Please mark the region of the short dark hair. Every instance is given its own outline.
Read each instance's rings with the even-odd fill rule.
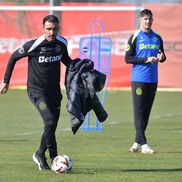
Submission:
[[[44,17],[43,20],[43,27],[46,21],[47,22],[48,20],[48,22],[57,23],[59,24],[59,21],[57,17],[53,15],[48,15]]]
[[[140,13],[140,17],[142,17],[146,15],[151,16],[149,17],[153,17],[152,11],[148,9],[143,9]]]

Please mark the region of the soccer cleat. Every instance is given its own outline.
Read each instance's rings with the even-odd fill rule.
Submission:
[[[50,168],[46,160],[46,157],[43,155],[39,155],[38,152],[35,152],[32,157],[34,162],[38,165],[40,171],[41,170],[50,170]]]
[[[145,144],[141,146],[141,153],[148,154],[153,154],[155,152],[146,144]]]
[[[135,142],[129,150],[129,152],[136,153],[139,151],[139,144]]]

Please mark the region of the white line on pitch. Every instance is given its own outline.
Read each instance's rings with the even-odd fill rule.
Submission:
[[[14,134],[17,136],[21,136],[32,135],[34,133],[30,132],[26,132],[24,133]]]

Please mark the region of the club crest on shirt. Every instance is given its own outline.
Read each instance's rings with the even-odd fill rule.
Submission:
[[[58,44],[55,48],[55,52],[58,53],[62,52],[61,51],[61,46],[59,45]]]
[[[152,40],[153,42],[157,42],[159,40],[154,36],[153,35]]]

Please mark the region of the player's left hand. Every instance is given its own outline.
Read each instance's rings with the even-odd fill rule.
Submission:
[[[0,86],[0,93],[2,94],[6,94],[7,90],[8,92],[9,84],[5,83],[2,83]]]
[[[164,53],[160,50],[159,51],[157,57],[158,61],[160,62],[164,62],[166,59],[166,57]]]

